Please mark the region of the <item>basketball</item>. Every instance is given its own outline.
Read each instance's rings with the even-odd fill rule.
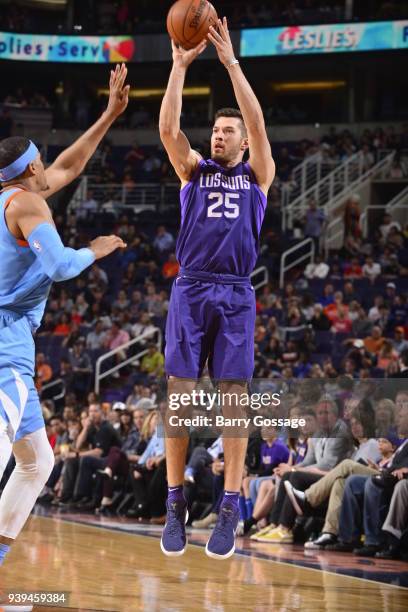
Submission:
[[[216,25],[218,17],[216,10],[208,0],[178,0],[171,8],[168,14],[167,21],[167,29],[170,36],[174,41],[185,49],[192,49],[202,41],[207,35],[211,25]]]

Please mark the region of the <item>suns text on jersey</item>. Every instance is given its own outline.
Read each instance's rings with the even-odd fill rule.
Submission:
[[[222,187],[231,190],[251,190],[251,184],[249,175],[243,175],[231,176],[225,175],[220,172],[212,173],[202,174],[200,177],[200,188],[211,188]]]

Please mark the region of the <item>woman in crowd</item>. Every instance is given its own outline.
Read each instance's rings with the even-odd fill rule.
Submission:
[[[315,513],[315,509],[328,500],[328,507],[325,518],[325,523],[321,534],[316,540],[306,543],[304,547],[319,549],[336,542],[338,532],[340,509],[346,480],[351,474],[370,475],[376,474],[380,468],[384,468],[390,460],[397,446],[397,442],[393,437],[381,438],[377,441],[374,437],[374,427],[372,419],[362,416],[357,409],[353,414],[350,422],[352,434],[357,446],[351,458],[343,461],[320,480],[313,484],[304,492],[294,489],[290,484],[286,485],[288,494],[298,515]]]

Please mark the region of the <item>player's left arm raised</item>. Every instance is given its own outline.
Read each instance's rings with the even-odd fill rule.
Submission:
[[[238,104],[243,116],[248,135],[250,158],[250,165],[263,192],[267,194],[275,176],[275,165],[272,155],[271,146],[268,138],[262,109],[253,90],[236,60],[226,18],[218,21],[218,31],[211,26],[208,38],[216,48],[220,60],[227,69],[231,79]]]
[[[79,138],[68,148],[62,152],[46,171],[46,175],[49,188],[40,194],[45,198],[55,193],[76,179],[82,172],[98,146],[114,122],[127,108],[130,86],[125,84],[127,73],[126,64],[116,65],[116,69],[111,71],[110,80],[110,93],[107,108],[100,118]]]

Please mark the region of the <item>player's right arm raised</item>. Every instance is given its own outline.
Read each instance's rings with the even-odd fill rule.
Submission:
[[[186,73],[189,66],[195,58],[205,50],[207,44],[205,40],[193,49],[188,51],[178,47],[172,40],[173,58],[173,65],[165,95],[161,107],[159,127],[161,139],[173,166],[182,183],[189,181],[201,158],[199,154],[191,148],[190,143],[180,127],[180,122],[182,107],[182,96]]]
[[[18,235],[22,235],[28,243],[31,249],[40,261],[45,274],[55,281],[63,281],[78,276],[97,259],[104,257],[119,248],[125,248],[126,244],[118,236],[102,236],[91,242],[89,248],[83,248],[77,250],[64,246],[55,227],[48,205],[40,195],[32,193],[24,192],[16,197],[7,219],[10,228]]]

